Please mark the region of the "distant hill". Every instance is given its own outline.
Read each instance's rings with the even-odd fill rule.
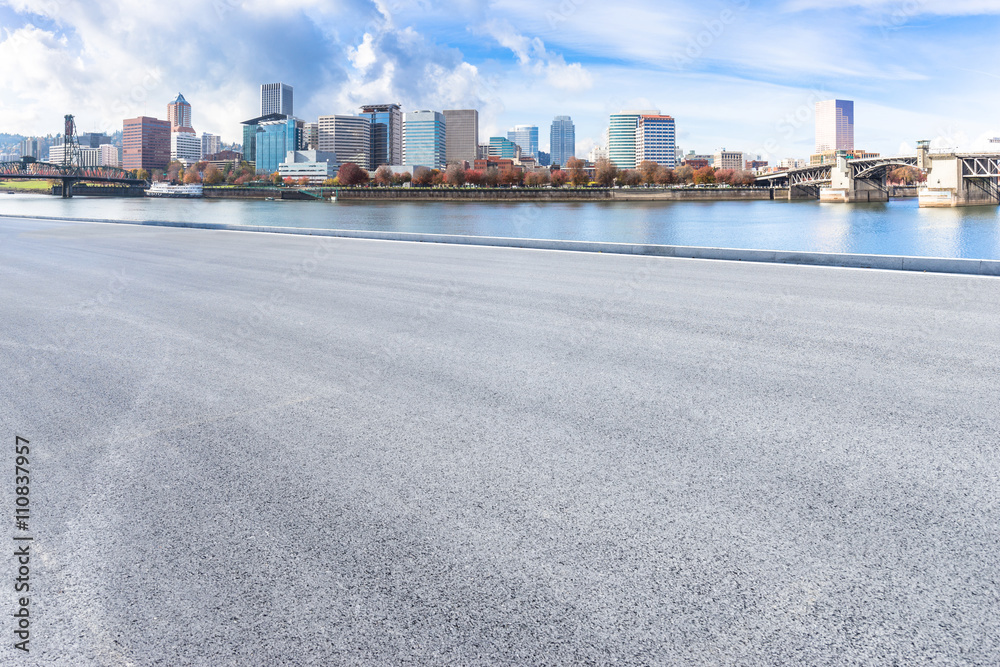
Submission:
[[[0,145],[4,145],[8,144],[19,143],[24,140],[25,136],[14,134],[0,133]]]

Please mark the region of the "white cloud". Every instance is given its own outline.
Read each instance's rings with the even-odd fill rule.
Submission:
[[[593,76],[579,63],[567,63],[561,55],[550,53],[540,38],[529,38],[517,32],[511,24],[504,20],[495,19],[485,23],[480,30],[492,37],[501,45],[514,53],[522,70],[542,79],[549,85],[561,90],[579,92],[590,89],[593,84]]]

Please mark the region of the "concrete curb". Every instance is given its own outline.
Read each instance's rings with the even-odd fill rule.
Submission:
[[[1000,260],[811,252],[641,244],[475,236],[357,230],[337,230],[285,227],[232,225],[212,223],[162,221],[136,221],[0,214],[0,218],[15,218],[57,221],[122,224],[233,231],[273,233],[378,240],[454,244],[484,246],[669,257],[852,268],[864,268],[921,272],[1000,276]]]

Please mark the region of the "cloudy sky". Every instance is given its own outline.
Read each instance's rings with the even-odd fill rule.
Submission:
[[[625,108],[657,109],[676,117],[680,147],[701,153],[724,147],[777,158],[808,155],[813,148],[813,103],[834,97],[856,101],[856,146],[892,155],[927,137],[942,147],[982,148],[1000,129],[1000,0],[632,0],[626,3],[589,0],[175,0],[168,4],[113,0],[0,0],[0,132],[39,134],[59,132],[62,114],[75,113],[81,131],[121,129],[121,119],[145,114],[166,118],[166,104],[181,91],[192,105],[195,130],[221,134],[226,142],[240,140],[239,121],[258,115],[260,82],[282,81],[294,87],[296,115],[310,121],[322,114],[353,113],[361,103],[395,101],[407,109],[480,108],[482,141],[518,123],[538,124],[544,151],[552,116],[568,114],[576,120],[579,155],[601,140],[609,113]]]

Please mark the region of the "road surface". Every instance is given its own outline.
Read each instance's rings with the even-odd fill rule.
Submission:
[[[555,664],[997,664],[1000,660],[1000,279],[991,278],[14,219],[0,219],[0,427],[8,469],[0,497],[14,515],[14,435],[30,439],[31,527],[0,532],[0,541],[32,535],[30,655],[14,650],[15,558],[4,562],[5,664],[106,665]]]

